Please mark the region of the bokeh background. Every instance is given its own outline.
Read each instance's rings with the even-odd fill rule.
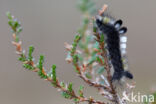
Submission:
[[[96,91],[96,89],[88,87],[81,79],[77,77],[75,72],[72,68],[72,65],[66,63],[65,59],[66,53],[64,46],[64,42],[72,43],[76,30],[80,27],[81,19],[82,19],[81,14],[76,7],[77,0],[0,0],[0,66],[0,104],[73,104],[68,100],[64,99],[56,89],[51,86],[51,84],[39,78],[36,73],[29,71],[24,69],[19,61],[17,61],[17,57],[15,54],[15,50],[11,43],[12,38],[9,26],[7,24],[7,18],[5,14],[8,10],[22,22],[23,30],[21,37],[23,41],[23,45],[26,50],[30,45],[34,45],[36,49],[34,55],[37,61],[40,54],[44,54],[46,57],[46,61],[45,65],[47,69],[51,67],[52,64],[57,64],[57,74],[60,80],[67,82],[74,82],[74,89],[79,89],[76,87],[84,83],[85,87],[85,96],[92,96],[99,100],[104,98],[100,97]],[[151,92],[151,89],[156,89],[154,86],[156,86],[156,54],[156,40],[155,42],[156,34],[156,0],[96,0],[97,6],[99,8],[105,3],[109,5],[109,10],[111,14],[117,18],[122,18],[125,24],[129,29],[127,34],[128,38],[128,53],[130,68],[131,71],[134,75],[136,83],[136,87],[135,91],[138,92],[138,91],[142,94],[147,94]]]

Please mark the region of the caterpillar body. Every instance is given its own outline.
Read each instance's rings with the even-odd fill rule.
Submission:
[[[122,35],[125,34],[127,32],[127,28],[125,27],[121,27],[122,25],[122,20],[118,20],[116,21],[115,19],[108,15],[103,13],[102,15],[98,15],[96,18],[96,26],[100,34],[104,35],[105,39],[105,42],[107,46],[108,54],[110,61],[112,68],[113,66],[114,71],[112,77],[112,81],[116,80],[120,80],[121,78],[125,77],[129,79],[133,79],[133,76],[129,71],[125,70],[123,60],[125,56],[126,50],[125,51],[126,45],[127,44],[125,44],[127,40],[126,36]]]

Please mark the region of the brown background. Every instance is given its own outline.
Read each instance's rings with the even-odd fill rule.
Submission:
[[[77,30],[80,25],[81,17],[80,12],[76,9],[75,5],[77,0],[0,0],[0,66],[0,104],[59,104],[63,103],[66,104],[72,104],[70,101],[66,100],[60,96],[59,92],[48,83],[40,78],[34,73],[30,71],[25,70],[22,67],[15,54],[15,50],[11,43],[12,38],[11,34],[10,29],[7,24],[7,19],[5,15],[6,12],[9,11],[17,17],[22,23],[24,29],[21,35],[21,39],[23,40],[24,48],[28,50],[28,46],[33,44],[36,48],[34,55],[37,61],[39,54],[44,54],[46,57],[46,68],[48,69],[53,64],[58,64],[57,73],[60,80],[64,80],[66,82],[73,82],[75,89],[79,89],[76,86],[83,84],[86,86],[85,95],[89,96],[90,95],[95,97],[98,99],[104,99],[99,96],[94,88],[89,88],[81,79],[76,76],[76,74],[72,68],[72,66],[67,64],[64,59],[66,54],[64,47],[64,42],[68,42],[71,43]],[[155,64],[156,66],[156,40],[155,42],[156,34],[156,0],[97,0],[97,7],[101,7],[106,2],[109,6],[109,10],[111,14],[118,18],[122,18],[125,24],[129,30],[127,34],[128,36],[128,53],[131,71],[134,73],[135,79],[137,83],[135,90],[140,92],[143,94],[150,93],[151,88],[156,85],[156,79],[155,75],[156,71]]]

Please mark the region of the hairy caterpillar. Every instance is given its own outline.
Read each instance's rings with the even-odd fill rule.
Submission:
[[[108,54],[110,61],[112,68],[113,66],[114,72],[112,76],[112,81],[117,80],[119,80],[124,77],[131,79],[133,79],[133,76],[129,71],[125,70],[124,65],[124,64],[123,60],[126,52],[125,47],[126,49],[126,43],[127,39],[126,36],[122,35],[125,34],[127,32],[127,28],[125,27],[121,27],[122,23],[122,20],[116,20],[110,16],[104,13],[101,13],[103,14],[97,16],[95,22],[96,22],[96,26],[100,34],[104,34],[105,38],[105,41],[107,46]]]

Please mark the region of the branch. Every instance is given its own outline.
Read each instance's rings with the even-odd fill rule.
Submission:
[[[96,40],[99,44],[99,47],[101,51],[102,49],[101,55],[104,59],[105,61],[104,62],[104,66],[107,72],[107,79],[109,83],[111,90],[110,94],[111,93],[113,95],[114,101],[116,104],[119,104],[119,99],[117,93],[115,89],[115,86],[113,86],[111,72],[110,71],[110,67],[108,59],[107,54],[105,47],[104,37],[103,33],[100,37],[100,35],[96,30],[95,28],[94,33],[95,37],[96,35]],[[108,6],[106,5],[105,4],[99,12],[99,15],[102,15],[104,13]]]
[[[104,41],[100,41],[102,40],[99,33],[95,33],[97,43],[98,42],[99,42],[100,50],[101,48],[102,52],[101,54],[105,61],[104,62],[104,66],[107,72],[107,79],[109,83],[111,90],[110,92],[113,96],[114,100],[116,104],[119,104],[117,93],[114,86],[113,85],[111,78],[112,80],[112,78],[110,70],[110,66],[109,65],[106,51],[104,47],[105,45]]]
[[[27,69],[34,71],[32,72],[37,72],[40,77],[45,79],[45,80],[50,82],[56,88],[60,89],[62,92],[62,94],[65,98],[70,99],[74,99],[74,102],[77,103],[82,102],[86,102],[96,104],[107,104],[105,103],[100,101],[94,100],[94,99],[90,97],[91,98],[84,97],[83,94],[82,88],[79,89],[79,96],[76,95],[74,90],[72,88],[72,83],[68,84],[65,85],[63,82],[59,82],[56,76],[56,65],[53,65],[50,72],[48,73],[45,72],[45,68],[43,67],[44,57],[45,56],[41,55],[39,60],[37,64],[34,64],[33,58],[32,54],[34,50],[34,47],[32,46],[29,47],[29,51],[28,58],[25,54],[24,50],[22,48],[22,43],[19,38],[19,36],[18,36],[21,31],[21,24],[16,20],[14,18],[10,13],[7,13],[8,18],[9,20],[9,24],[13,32],[13,36],[12,34],[14,41],[12,43],[16,48],[16,53],[20,56],[19,60],[23,63],[23,66]]]

